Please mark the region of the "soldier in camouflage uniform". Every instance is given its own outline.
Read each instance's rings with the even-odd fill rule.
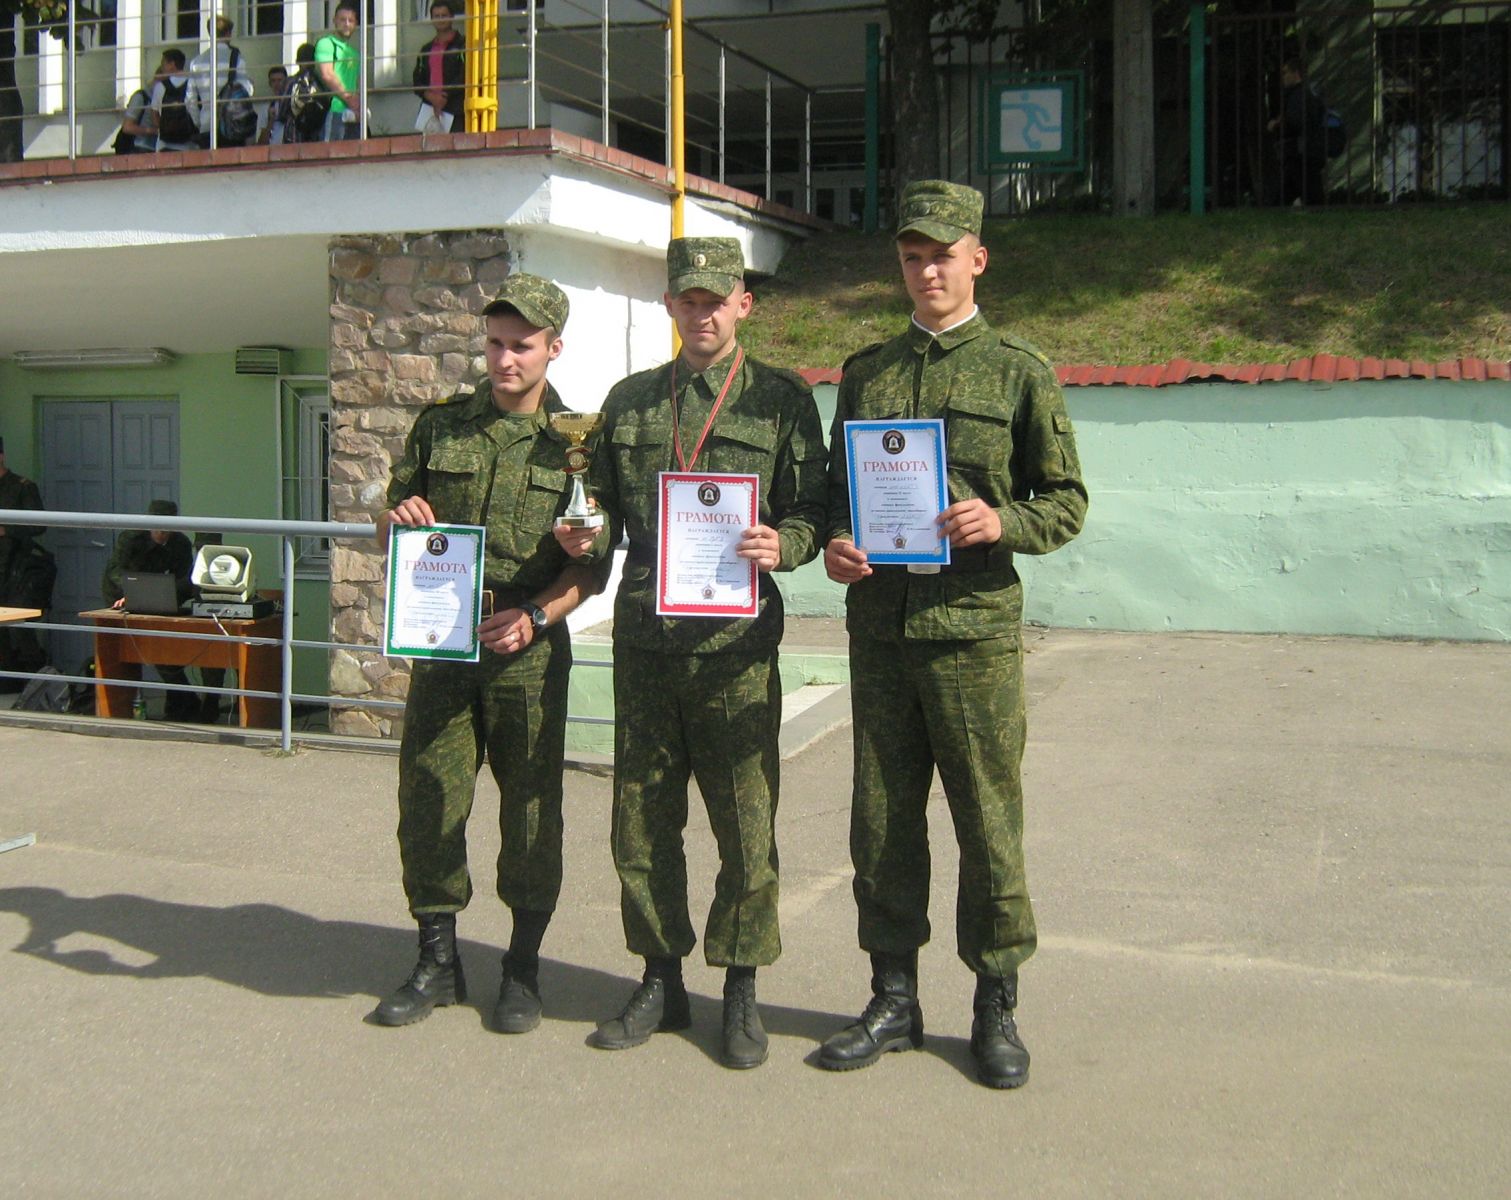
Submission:
[[[683,833],[688,817],[688,777],[697,778],[722,861],[703,941],[707,963],[726,968],[722,1062],[733,1069],[756,1067],[767,1058],[767,1040],[755,1001],[755,970],[779,957],[778,859],[774,833],[778,788],[781,693],[776,653],[784,625],[781,597],[768,572],[795,568],[815,556],[825,500],[823,432],[809,388],[798,377],[745,357],[736,330],[752,306],[739,242],[725,238],[686,238],[669,244],[667,305],[684,343],[674,363],[631,376],[615,386],[604,403],[605,425],[592,468],[592,489],[609,516],[610,546],[626,531],[630,545],[613,617],[616,747],[612,849],[622,886],[621,907],[628,948],[647,960],[643,980],[619,1015],[600,1024],[592,1041],[605,1050],[640,1045],[656,1031],[685,1028],[690,1020],[681,964],[697,941],[688,915]],[[755,619],[667,618],[656,615],[657,474],[696,469],[759,475],[759,524],[744,532],[738,553],[759,567],[759,611]],[[563,535],[563,544],[581,554],[589,538]]]
[[[423,1018],[436,1006],[466,1000],[466,987],[455,939],[456,915],[472,896],[464,833],[485,752],[499,789],[501,842],[496,887],[514,922],[492,1026],[501,1033],[526,1033],[540,1023],[539,946],[558,898],[562,872],[562,774],[571,646],[564,616],[604,584],[605,569],[571,563],[551,532],[569,497],[570,481],[564,470],[567,442],[551,430],[546,416],[565,407],[546,377],[547,366],[561,351],[569,301],[553,283],[523,273],[507,279],[497,298],[484,309],[489,382],[418,415],[388,489],[389,510],[378,517],[378,538],[386,548],[390,527],[450,523],[485,525],[484,587],[493,593],[493,611],[479,625],[480,662],[416,661],[407,700],[399,768],[399,842],[406,896],[419,925],[420,959],[406,982],[378,1005],[373,1017],[383,1025],[404,1025]]]
[[[1022,594],[1013,554],[1044,554],[1068,542],[1081,528],[1087,505],[1072,430],[1055,375],[1047,359],[1028,343],[991,329],[974,304],[975,280],[986,268],[987,252],[979,241],[983,199],[974,189],[937,180],[910,184],[902,199],[897,241],[904,282],[916,308],[910,328],[899,337],[861,352],[846,362],[830,444],[828,537],[824,562],[831,578],[846,585],[855,740],[851,840],[860,945],[873,960],[872,999],[858,1020],[823,1043],[820,1065],[840,1070],[871,1065],[883,1052],[922,1045],[923,1023],[917,996],[917,949],[928,940],[929,857],[925,809],[936,766],[948,800],[961,856],[956,913],[957,953],[977,976],[971,1046],[982,1083],[1005,1089],[1026,1083],[1029,1059],[1015,1026],[1018,967],[1035,949],[1036,933],[1023,867],[1020,765],[1025,736],[1020,630]],[[873,568],[852,541],[843,428],[847,419],[941,418],[945,421],[950,504],[937,520],[951,544],[951,564],[930,574],[882,564]]]

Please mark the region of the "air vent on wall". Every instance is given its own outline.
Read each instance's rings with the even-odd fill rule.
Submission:
[[[277,347],[246,346],[237,348],[235,352],[235,374],[242,375],[274,376],[282,373],[284,351]]]

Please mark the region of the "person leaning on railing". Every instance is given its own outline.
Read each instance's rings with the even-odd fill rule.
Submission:
[[[315,62],[323,85],[333,94],[322,140],[349,140],[361,137],[359,85],[360,81],[360,65],[357,48],[352,39],[360,18],[357,0],[340,0],[332,19],[332,31],[320,38],[315,47]]]
[[[413,74],[413,87],[422,102],[422,109],[415,126],[424,131],[434,122],[435,131],[459,130],[462,122],[465,75],[465,44],[463,36],[454,26],[455,17],[461,13],[461,5],[450,0],[432,0],[429,11],[437,35],[425,44],[418,54]],[[450,126],[443,121],[443,114],[451,116]]]

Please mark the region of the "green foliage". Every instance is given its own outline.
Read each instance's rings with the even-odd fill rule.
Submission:
[[[14,16],[21,15],[27,24],[47,28],[53,38],[67,40],[68,0],[0,0],[0,22],[8,28]]]
[[[1242,210],[1195,218],[1178,214],[1140,220],[1072,215],[989,222],[985,239],[992,255],[976,295],[989,319],[1032,340],[1057,362],[1127,365],[1186,359],[1211,362],[1283,361],[1322,353],[1358,357],[1511,359],[1511,242],[1504,237],[1511,209],[1503,203],[1335,211]],[[777,277],[755,287],[758,310],[741,335],[753,353],[780,366],[837,368],[851,352],[901,331],[910,314],[890,237],[845,233],[823,234],[789,255]]]

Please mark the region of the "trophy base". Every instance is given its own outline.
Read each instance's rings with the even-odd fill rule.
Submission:
[[[582,515],[565,514],[556,518],[555,527],[571,529],[594,529],[601,528],[605,522],[605,516],[601,513],[591,513]]]

